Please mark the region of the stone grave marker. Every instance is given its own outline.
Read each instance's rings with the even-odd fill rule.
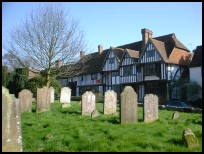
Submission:
[[[120,120],[121,124],[127,124],[136,123],[138,122],[137,109],[138,108],[137,103],[138,105],[137,99],[137,95],[133,88],[129,86],[127,86],[123,89],[125,90],[121,93],[121,97],[120,112]]]
[[[48,111],[50,110],[51,100],[51,95],[50,97],[51,93],[51,88],[49,88],[45,86],[42,88],[37,88],[37,101],[36,108],[36,112],[41,112]]]
[[[146,94],[144,98],[143,116],[144,122],[152,122],[158,119],[158,97],[156,95],[152,94]]]
[[[33,93],[30,92],[32,91],[25,89],[24,89],[20,92],[19,93],[18,97],[20,101],[20,104],[21,112],[31,112],[32,110]]]
[[[105,92],[104,107],[103,106],[104,114],[111,114],[116,112],[116,107],[117,103],[116,105],[117,99],[117,95],[113,90],[109,90]]]
[[[71,99],[71,89],[68,87],[63,87],[62,89],[61,87],[60,101],[60,103],[70,103]]]
[[[188,128],[183,131],[182,139],[186,147],[190,148],[195,147],[199,145],[198,141],[195,135],[192,131],[192,130]]]
[[[177,111],[173,112],[172,117],[172,119],[175,119],[179,118],[179,113],[180,112]]]
[[[51,103],[54,103],[55,99],[55,89],[52,87],[50,87],[51,91]]]
[[[15,98],[14,95],[10,95],[8,89],[2,86],[2,152],[21,152],[23,151],[22,142],[21,123],[21,117],[20,104],[20,100]]]
[[[91,117],[91,113],[95,110],[95,96],[91,91],[87,91],[82,95],[82,99],[81,110],[82,115],[90,115]]]

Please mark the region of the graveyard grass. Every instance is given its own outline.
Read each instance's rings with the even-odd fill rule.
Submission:
[[[187,113],[179,112],[179,118],[172,120],[172,115],[174,111],[159,110],[159,120],[148,123],[143,123],[143,108],[138,106],[138,123],[134,124],[120,124],[119,109],[119,105],[117,105],[117,114],[105,115],[103,113],[103,103],[96,103],[96,109],[100,112],[100,116],[93,118],[89,116],[81,116],[81,105],[76,101],[71,101],[71,107],[65,109],[61,109],[61,104],[58,100],[54,103],[52,103],[50,111],[35,113],[36,103],[32,103],[32,112],[28,113],[25,112],[21,114],[23,151],[26,152],[84,152],[88,151],[95,152],[115,152],[119,151],[147,152],[202,152],[202,114],[194,113]],[[194,133],[197,138],[199,143],[199,147],[190,148],[186,148],[182,140],[183,129],[190,128]]]

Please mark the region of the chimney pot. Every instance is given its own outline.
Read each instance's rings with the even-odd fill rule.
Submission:
[[[103,50],[103,45],[98,45],[98,53],[101,54]]]
[[[81,58],[85,55],[85,51],[80,51],[80,58]]]

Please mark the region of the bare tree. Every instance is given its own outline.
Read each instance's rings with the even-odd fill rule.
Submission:
[[[22,25],[18,27],[14,27],[10,32],[10,36],[7,40],[3,47],[18,63],[24,67],[28,67],[28,60],[29,62],[29,69],[36,71],[46,70],[46,83],[49,87],[50,79],[50,72],[52,68],[54,68],[56,60],[60,60],[62,64],[66,64],[68,66],[74,66],[72,67],[64,67],[63,71],[63,75],[71,74],[77,71],[73,70],[78,70],[83,68],[83,63],[81,59],[79,62],[79,52],[83,50],[86,46],[84,32],[80,29],[79,25],[79,21],[72,18],[69,13],[64,11],[61,6],[45,5],[44,7],[40,6],[35,10],[31,12],[30,16],[27,17],[25,21]],[[55,71],[61,74],[60,73],[60,69]]]

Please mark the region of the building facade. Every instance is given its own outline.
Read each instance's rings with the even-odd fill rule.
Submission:
[[[104,95],[104,92],[108,90],[114,90],[118,95],[118,99],[120,94],[126,85],[132,86],[138,95],[138,100],[142,102],[145,94],[152,93],[158,95],[159,99],[159,102],[163,102],[174,97],[174,89],[171,89],[171,85],[173,80],[179,80],[183,75],[190,65],[191,55],[189,50],[176,38],[175,34],[170,34],[152,38],[153,32],[147,29],[141,29],[142,36],[142,40],[128,44],[123,45],[116,47],[110,47],[109,49],[103,50],[103,46],[101,45],[98,46],[98,52],[86,55],[82,54],[85,57],[90,57],[85,60],[84,65],[87,67],[77,75],[73,77],[62,78],[58,77],[58,80],[65,85],[69,85],[71,83],[75,83],[76,91],[76,95],[78,96],[82,95],[85,91],[90,90],[97,93],[98,92]]]

